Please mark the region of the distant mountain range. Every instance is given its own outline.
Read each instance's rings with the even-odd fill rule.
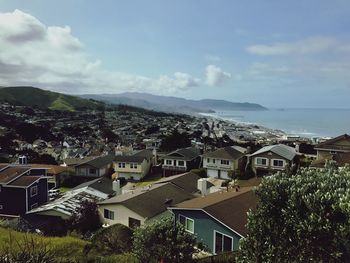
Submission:
[[[44,109],[49,109],[67,111],[73,111],[85,109],[95,109],[99,107],[103,107],[104,103],[102,102],[91,100],[50,91],[28,86],[17,86],[15,87],[0,87],[0,102],[7,102],[14,105],[31,106],[31,107],[35,106]]]
[[[115,94],[103,94],[99,95],[93,94],[80,95],[80,97],[92,99],[114,104],[124,104],[158,111],[186,113],[213,112],[216,110],[229,110],[252,111],[268,110],[266,108],[258,104],[245,102],[245,103],[232,102],[224,100],[205,99],[199,100],[193,100],[175,97],[153,95],[148,93],[126,92],[127,93]]]

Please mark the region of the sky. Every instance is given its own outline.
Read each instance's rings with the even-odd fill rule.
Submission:
[[[155,0],[149,1],[137,0],[73,0],[22,0],[0,0],[0,86],[29,85],[70,94],[100,94],[130,92],[142,92],[195,99],[224,99],[237,102],[255,102],[271,108],[350,108],[350,1],[346,0],[234,0]]]

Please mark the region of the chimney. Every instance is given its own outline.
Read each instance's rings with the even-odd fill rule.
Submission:
[[[22,165],[26,165],[28,162],[27,158],[24,154],[23,156],[19,156],[18,163]]]
[[[122,193],[120,185],[120,180],[116,179],[118,180],[114,180],[112,183],[112,188],[114,192],[115,190],[116,195],[120,195]]]
[[[208,194],[207,183],[207,182],[206,178],[202,178],[198,180],[197,183],[197,188],[201,193],[202,196],[204,196]]]

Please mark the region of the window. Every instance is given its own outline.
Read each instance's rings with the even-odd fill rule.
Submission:
[[[266,167],[267,163],[267,159],[265,158],[263,158],[257,157],[256,160],[256,164],[259,165],[265,165]]]
[[[89,171],[90,174],[96,174],[96,169],[92,168],[90,168]]]
[[[222,253],[220,252],[232,251],[233,249],[233,238],[227,235],[214,231],[215,237],[215,254]]]
[[[214,158],[213,160],[213,164],[215,164],[216,160]]]
[[[207,163],[211,162],[210,161],[210,158],[207,158]]]
[[[37,186],[34,186],[30,188],[30,196],[32,197],[37,195],[38,194],[38,190]]]
[[[191,233],[194,233],[194,220],[189,218],[182,215],[179,215],[179,220],[182,225],[184,225],[184,226],[186,230],[187,231]]]
[[[137,169],[137,163],[130,163],[130,168],[133,169]]]
[[[185,166],[184,163],[184,161],[179,160],[178,162],[178,166]]]
[[[274,159],[273,162],[273,166],[278,167],[283,167],[284,165],[284,161],[279,159]]]
[[[224,165],[229,165],[229,160],[221,160],[221,164]]]
[[[119,164],[118,162],[118,167],[121,168],[125,168],[125,163],[121,162]]]
[[[31,209],[33,209],[37,207],[38,207],[38,203],[34,203],[36,204],[31,205]]]
[[[166,160],[166,165],[172,165],[172,160]]]
[[[114,211],[108,210],[109,209],[104,209],[104,218],[114,220]]]
[[[3,205],[0,205],[0,210],[4,209],[3,208]]]
[[[140,226],[141,225],[141,221],[137,219],[129,217],[129,227],[131,228],[135,228]]]

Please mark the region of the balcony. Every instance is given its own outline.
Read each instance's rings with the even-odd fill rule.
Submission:
[[[184,166],[178,166],[166,165],[162,165],[162,167],[164,170],[168,170],[181,171],[186,171],[187,168]]]

